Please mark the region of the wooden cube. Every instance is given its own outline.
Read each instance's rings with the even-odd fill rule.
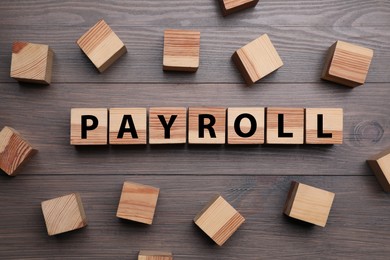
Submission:
[[[223,16],[225,16],[238,11],[257,6],[258,0],[219,0],[222,10]]]
[[[247,84],[248,86],[253,84],[267,75],[281,67],[283,63],[271,41],[266,33],[258,38],[239,49],[233,54],[232,58]]]
[[[29,42],[14,42],[12,48],[12,55],[10,76],[18,81],[24,82],[44,84],[50,84],[52,76],[52,68],[54,53],[48,45],[28,43]]]
[[[266,108],[266,144],[304,144],[304,108],[276,108]]]
[[[207,234],[214,242],[220,246],[224,244],[245,221],[244,217],[237,211],[225,200],[220,196],[218,195],[209,202],[197,215],[194,219],[195,224]]]
[[[186,143],[187,139],[187,109],[183,107],[157,107],[149,109],[149,144],[182,144]]]
[[[138,260],[173,260],[173,256],[172,253],[168,252],[156,251],[149,251],[144,250],[140,251],[138,256]]]
[[[159,188],[154,187],[131,182],[124,182],[119,204],[117,212],[117,217],[142,223],[151,225],[152,224],[159,193]]]
[[[384,191],[389,192],[390,192],[390,148],[389,148],[384,151],[374,156],[368,160],[367,161],[368,164],[374,173],[378,180]]]
[[[335,194],[330,192],[307,185],[293,181],[290,188],[286,202],[284,208],[284,214],[290,217],[313,224],[323,227],[325,227],[331,209]]]
[[[204,107],[206,108],[189,108],[188,113],[189,121],[188,138],[190,144],[225,144],[225,140],[226,116],[226,109],[224,108],[208,107],[210,108]]]
[[[265,123],[264,119],[265,108],[261,107],[255,107],[251,108],[228,108],[228,123],[227,144],[264,144],[264,133],[265,129],[264,125]]]
[[[80,195],[76,193],[73,193],[68,195],[60,197],[45,201],[41,203],[43,213],[47,229],[48,235],[50,236],[60,234],[66,232],[71,231],[82,228],[87,226],[87,220],[81,200]]]
[[[0,169],[10,176],[14,176],[24,163],[26,163],[31,156],[37,151],[17,132],[13,129],[9,127],[4,127],[0,132]]]
[[[71,111],[71,145],[107,145],[108,133],[108,110],[105,108],[72,108]]]
[[[163,71],[182,71],[193,72],[197,71],[199,66],[200,40],[200,32],[196,31],[184,30],[165,30],[164,35]]]
[[[305,108],[305,122],[306,127],[305,132],[305,144],[343,144],[343,109],[339,108]]]
[[[104,20],[100,20],[91,28],[83,35],[77,40],[77,43],[81,49],[101,73],[105,71],[109,67],[120,57],[127,52],[127,50],[124,44],[120,39]]]
[[[338,41],[330,47],[325,63],[321,78],[327,80],[344,85],[351,87],[355,87],[364,84],[367,76],[371,61],[373,57],[373,50],[363,47],[342,41]]]
[[[111,108],[109,112],[109,144],[146,144],[147,140],[146,136],[147,128],[146,124],[147,122],[147,116],[145,108]]]

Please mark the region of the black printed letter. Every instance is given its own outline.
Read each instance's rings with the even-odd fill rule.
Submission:
[[[82,115],[81,118],[81,138],[83,139],[87,139],[87,131],[96,129],[98,125],[98,121],[97,117],[96,117],[92,115]],[[88,126],[87,123],[88,120],[92,120],[92,124]]]
[[[323,114],[318,114],[317,117],[317,138],[332,138],[332,133],[324,133],[323,130]]]
[[[209,114],[200,114],[199,117],[198,121],[199,127],[199,138],[204,138],[204,130],[207,128],[210,134],[211,139],[212,138],[216,138],[215,130],[214,130],[212,126],[215,124],[216,120],[214,116]],[[206,118],[209,119],[210,123],[206,125],[204,121],[205,121]]]
[[[293,137],[293,133],[284,133],[284,114],[278,114],[278,137]]]
[[[138,138],[138,137],[134,123],[131,115],[124,115],[122,120],[120,128],[118,132],[118,136],[117,137],[118,139],[123,138],[125,132],[130,132],[132,136],[132,138]],[[126,124],[128,121],[129,127],[130,128],[126,128]]]
[[[173,115],[171,116],[169,121],[168,124],[166,123],[164,115],[158,115],[158,117],[161,123],[164,128],[164,137],[165,139],[169,139],[170,137],[170,130],[174,122],[177,117],[177,115]]]
[[[234,126],[235,132],[236,132],[238,136],[246,138],[250,137],[255,133],[257,128],[257,124],[256,120],[253,116],[253,115],[246,113],[240,115],[235,119]],[[240,124],[243,118],[246,118],[250,120],[251,126],[250,130],[246,133],[244,133],[241,131]]]

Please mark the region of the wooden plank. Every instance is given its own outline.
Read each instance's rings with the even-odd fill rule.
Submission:
[[[20,174],[78,174],[82,173],[111,174],[179,174],[274,175],[285,175],[298,174],[293,169],[301,169],[305,164],[305,170],[298,173],[305,175],[372,175],[364,161],[390,146],[389,120],[388,84],[367,84],[352,91],[348,88],[332,86],[330,82],[321,84],[263,84],[261,88],[248,88],[239,84],[199,84],[195,85],[139,84],[62,84],[45,88],[19,87],[15,84],[0,84],[0,95],[5,102],[0,102],[0,111],[8,111],[0,114],[0,127],[7,125],[15,128],[40,151],[29,163],[27,167],[21,170]],[[134,107],[165,107],[169,106],[186,107],[209,106],[232,107],[262,106],[309,107],[339,107],[344,109],[344,144],[331,146],[315,145],[292,146],[288,145],[233,146],[223,145],[216,147],[181,145],[158,146],[154,145],[126,146],[82,147],[76,148],[69,145],[70,109],[74,107],[128,107],[130,103]],[[173,167],[166,167],[168,161]],[[285,96],[279,93],[290,93]]]
[[[110,23],[125,25],[130,23],[136,26],[153,26],[157,25],[172,26],[251,26],[255,27],[270,24],[281,26],[323,26],[327,27],[342,26],[385,26],[390,24],[390,5],[388,1],[378,0],[366,1],[362,0],[346,1],[331,0],[325,1],[308,0],[286,1],[261,0],[255,8],[248,9],[224,18],[221,11],[218,1],[202,0],[143,1],[139,0],[129,2],[125,0],[109,0],[96,2],[91,0],[76,2],[69,0],[59,2],[51,0],[39,1],[26,1],[22,4],[11,0],[4,0],[2,4],[2,18],[0,23],[1,27],[12,25],[36,24],[47,28],[47,21],[53,21],[52,25],[61,26],[92,25],[102,18],[110,19]]]
[[[232,54],[239,48],[263,34],[268,33],[284,64],[279,70],[264,78],[252,87],[261,87],[265,82],[280,83],[303,83],[324,82],[320,79],[329,47],[337,40],[346,41],[373,49],[375,54],[365,83],[390,82],[390,75],[387,68],[387,64],[390,59],[390,30],[373,27],[356,28],[348,27],[291,27],[259,26],[255,28],[241,27],[213,27],[189,28],[201,32],[200,64],[197,73],[167,73],[162,71],[161,66],[163,59],[163,34],[166,27],[145,27],[119,26],[107,19],[111,27],[128,48],[128,53],[111,66],[107,72],[101,75],[96,70],[88,59],[79,49],[75,41],[92,25],[76,27],[61,27],[61,31],[55,27],[31,25],[28,29],[20,26],[0,27],[0,33],[8,36],[0,39],[0,61],[0,82],[15,82],[9,76],[12,42],[16,39],[49,44],[56,54],[54,59],[52,83],[64,82],[75,83],[84,82],[109,83],[119,82],[128,83],[243,83],[244,81],[231,59]]]
[[[0,232],[2,239],[0,257],[8,259],[30,258],[34,256],[50,259],[57,257],[65,258],[109,259],[136,259],[139,250],[171,250],[177,259],[243,259],[258,259],[259,252],[266,259],[284,258],[314,258],[320,255],[326,258],[349,258],[360,259],[362,255],[377,259],[387,259],[390,252],[390,248],[382,245],[390,232],[388,208],[388,195],[382,191],[374,176],[305,177],[299,176],[282,177],[250,176],[148,176],[92,176],[35,176],[21,175],[11,180],[6,176],[0,176],[0,184],[2,192],[0,219]],[[290,219],[282,214],[284,203],[292,180],[294,180],[335,192],[336,196],[326,227],[322,228],[303,224]],[[225,244],[222,250],[191,222],[193,218],[218,190],[247,220]],[[83,199],[84,208],[89,220],[88,227],[54,238],[47,236],[46,230],[40,207],[40,201],[78,190]],[[115,214],[124,180],[150,184],[161,188],[160,196],[153,225],[148,227],[116,219]]]

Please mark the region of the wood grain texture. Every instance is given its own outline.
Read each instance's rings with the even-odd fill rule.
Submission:
[[[12,46],[12,56],[10,76],[15,79],[22,82],[26,82],[44,84],[50,84],[52,76],[52,70],[54,54],[53,50],[47,45],[41,44],[36,44],[25,42],[14,42]]]
[[[265,258],[314,258],[320,254],[325,258],[340,258],[387,259],[390,249],[383,246],[383,241],[388,238],[388,194],[384,193],[374,176],[228,176],[143,176],[119,175],[99,176],[88,173],[84,175],[72,176],[37,176],[26,174],[10,179],[5,176],[0,177],[0,182],[3,198],[0,202],[0,207],[8,209],[0,214],[0,234],[4,240],[0,254],[2,258],[13,259],[28,258],[32,256],[49,259],[54,257],[69,258],[104,259],[110,258],[121,259],[136,259],[139,250],[168,250],[174,252],[175,259],[243,259],[257,259],[260,251]],[[283,207],[290,184],[293,180],[334,192],[337,196],[325,229],[301,224],[282,215]],[[210,199],[218,190],[246,219],[246,223],[220,248],[210,240],[193,224],[192,219]],[[47,235],[39,203],[46,198],[68,193],[73,190],[80,191],[89,221],[88,227],[52,238]],[[122,185],[125,180],[161,187],[161,191],[154,224],[149,226],[120,221],[115,215]],[[11,214],[15,212],[23,212],[23,214]]]
[[[37,152],[28,141],[25,140],[18,132],[11,128],[6,126],[0,132],[0,170],[4,171],[8,175],[12,176],[16,175],[19,169]]]
[[[151,225],[152,224],[156,208],[159,193],[159,189],[151,186],[141,184],[127,181],[128,182],[124,182],[120,199],[117,212],[117,217],[120,218],[138,222]]]
[[[222,246],[236,231],[244,222],[245,218],[235,209],[221,196],[217,195],[196,215],[194,219],[194,223],[210,237],[214,242],[220,246]]]
[[[99,72],[103,72],[116,61],[120,57],[127,52],[126,47],[120,39],[104,20],[100,20],[77,40],[77,44],[86,55],[92,62],[98,70]]]
[[[265,107],[255,107],[239,108],[229,107],[227,111],[227,144],[264,144],[265,128]],[[239,129],[241,135],[244,133],[245,137],[239,136],[235,128],[236,128],[236,124]],[[246,136],[252,133],[250,132],[253,131],[255,132],[250,136]],[[254,120],[254,124],[250,119]]]
[[[147,110],[144,108],[110,108],[109,111],[109,144],[115,145],[120,144],[124,145],[127,144],[147,144]],[[123,132],[123,136],[118,137],[118,135],[122,126],[129,131]]]
[[[343,125],[344,120],[343,109],[339,108],[305,108],[305,144],[343,144],[343,134],[344,130]],[[322,128],[319,130],[319,120],[323,123],[321,124]],[[319,117],[321,114],[321,120]],[[321,132],[322,136],[319,136]],[[322,135],[328,135],[325,137]]]
[[[187,141],[187,107],[154,107],[149,109],[149,144],[185,144]],[[162,119],[165,123],[163,126]],[[166,130],[167,127],[170,130]]]
[[[173,260],[173,256],[172,253],[168,252],[156,251],[140,251],[138,256],[138,260]]]
[[[264,34],[239,49],[233,54],[232,59],[241,73],[247,85],[251,85],[258,81],[269,74],[283,66],[283,63],[280,57],[270,39],[267,34]]]
[[[224,16],[249,8],[257,6],[258,0],[219,0],[221,6],[222,12]]]
[[[371,169],[374,173],[385,192],[390,192],[390,147],[382,152],[371,157],[367,160],[367,162]]]
[[[15,178],[0,174],[1,207],[0,218],[0,259],[136,259],[140,250],[172,251],[177,259],[273,259],[312,259],[320,257],[330,259],[388,259],[390,250],[384,243],[389,235],[388,198],[364,160],[390,146],[389,93],[390,27],[390,3],[386,0],[329,0],[325,1],[309,0],[283,1],[263,0],[255,7],[222,18],[219,1],[199,0],[142,1],[138,0],[70,1],[19,1],[3,0],[0,12],[0,127],[8,125],[18,130],[40,151]],[[332,107],[344,109],[344,144],[335,146],[313,145],[278,145],[228,146],[168,145],[76,147],[69,145],[69,113],[73,107],[173,107],[179,107],[271,107]],[[327,50],[337,40],[351,42],[374,50],[374,55],[364,87],[349,89],[320,79]],[[282,215],[282,210],[291,181],[297,181],[335,192],[337,196],[325,229],[305,225]],[[9,76],[12,43],[19,40],[47,44],[56,52],[51,87],[17,83]],[[246,88],[231,58],[232,53],[264,32],[269,35],[285,65],[250,88]],[[100,19],[105,19],[130,51],[103,74],[99,74],[75,43],[76,39]],[[220,192],[246,219],[246,223],[220,248],[192,223],[193,218],[216,192]],[[41,201],[76,191],[80,192],[89,221],[89,227],[54,237],[48,237],[40,206]],[[162,72],[163,32],[169,28],[200,31],[202,36],[199,70],[195,73]],[[155,221],[151,227],[118,219],[115,215],[123,181],[145,183],[161,188]]]
[[[163,62],[163,70],[168,71],[182,71],[193,72],[197,71],[199,66],[200,46],[200,32],[191,30],[174,30],[170,29],[164,31],[164,39]]]
[[[108,142],[108,108],[72,108],[70,111],[70,145],[106,145]],[[85,128],[85,136],[83,135]]]
[[[188,144],[226,144],[226,108],[218,107],[188,107]]]
[[[305,126],[304,113],[305,113],[304,108],[298,108],[276,107],[266,107],[266,144],[304,144],[304,130]],[[285,134],[286,136],[282,135]]]
[[[360,46],[346,42],[338,41],[330,47],[321,78],[327,80],[351,87],[355,87],[364,84],[367,76],[372,59],[374,54],[373,50]]]
[[[323,227],[325,227],[329,216],[335,195],[334,193],[301,183],[293,181],[291,184],[290,190],[288,194],[284,209],[284,214],[290,217],[306,222]]]
[[[364,162],[374,154],[378,153],[390,146],[389,126],[390,122],[388,115],[390,104],[387,98],[389,89],[387,84],[366,84],[364,88],[357,88],[352,91],[348,88],[335,86],[327,82],[320,84],[262,84],[261,88],[247,88],[241,84],[109,84],[56,84],[46,88],[19,87],[15,84],[0,84],[0,95],[5,102],[0,102],[0,111],[13,111],[0,114],[0,123],[12,126],[20,131],[26,139],[32,143],[39,152],[20,173],[59,175],[64,174],[77,175],[87,172],[104,175],[131,174],[178,174],[166,165],[168,161],[182,175],[208,175],[213,174],[238,175],[292,175],[296,173],[290,168],[301,169],[303,162],[306,168],[299,173],[305,175],[371,175]],[[333,147],[313,145],[289,146],[280,145],[238,146],[173,145],[163,146],[150,145],[132,146],[74,147],[69,145],[70,109],[76,107],[129,107],[129,103],[135,107],[164,107],[168,106],[189,107],[209,106],[234,107],[252,106],[273,107],[282,104],[289,107],[344,107],[344,143]],[[136,95],[129,95],[129,91],[136,92]]]
[[[60,234],[82,228],[87,226],[87,218],[85,214],[82,202],[79,193],[73,193],[68,195],[67,195],[44,201],[41,204],[43,215],[44,217],[48,235],[51,236]]]
[[[61,31],[48,27],[43,28],[35,25],[30,25],[28,31],[19,26],[0,27],[0,32],[8,37],[0,39],[0,50],[9,50],[9,52],[0,52],[0,59],[4,61],[0,65],[0,82],[14,82],[9,76],[10,48],[14,39],[28,39],[35,42],[44,42],[50,45],[56,54],[52,82],[73,83],[87,82],[92,83],[113,83],[117,82],[128,83],[228,83],[243,83],[242,77],[231,59],[232,54],[238,49],[260,35],[267,32],[285,65],[276,72],[264,78],[256,85],[261,86],[264,82],[281,83],[314,83],[323,82],[320,78],[328,48],[335,40],[352,41],[357,44],[373,49],[375,53],[366,82],[390,82],[390,76],[385,65],[390,58],[390,31],[375,27],[352,28],[348,27],[278,27],[272,24],[250,28],[246,27],[199,27],[191,28],[183,25],[182,29],[191,29],[201,31],[202,37],[199,69],[194,73],[165,73],[161,70],[163,47],[163,33],[166,28],[159,25],[142,28],[131,26],[131,21],[125,26],[118,26],[108,21],[114,30],[121,38],[125,45],[129,45],[129,53],[120,58],[107,73],[99,74],[85,55],[80,55],[81,52],[74,41],[89,28],[88,26],[76,27],[61,27]]]

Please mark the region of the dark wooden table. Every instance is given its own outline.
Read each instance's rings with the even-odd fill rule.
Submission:
[[[176,259],[316,259],[388,259],[390,252],[390,196],[384,193],[364,160],[390,146],[390,70],[390,1],[367,0],[287,1],[261,0],[256,8],[223,18],[216,0],[196,0],[147,1],[143,0],[93,1],[44,0],[28,1],[3,0],[0,4],[0,126],[13,126],[40,150],[15,179],[0,173],[0,259],[38,259],[135,259],[139,249],[172,249]],[[343,107],[345,111],[344,144],[332,146],[283,146],[208,146],[204,145],[130,146],[83,147],[78,149],[69,145],[70,109],[74,107],[210,106],[241,106]],[[376,50],[366,85],[352,89],[319,80],[328,47],[336,40],[350,41]],[[336,196],[327,226],[323,228],[303,224],[282,216],[283,205],[292,179],[335,192]],[[47,87],[18,83],[9,77],[12,43],[15,39],[49,44],[55,52],[53,83]],[[233,51],[264,33],[269,34],[285,64],[282,68],[250,88],[246,87],[230,58]],[[192,218],[215,193],[220,193],[246,217],[246,222],[223,247],[218,247],[192,223]],[[127,46],[129,52],[103,74],[99,74],[74,42],[101,17],[106,20]],[[200,67],[197,73],[163,73],[162,68],[163,31],[168,28],[185,28],[201,30],[201,48]],[[41,201],[76,191],[81,194],[90,226],[80,230],[55,237],[47,236],[40,205]],[[154,225],[146,226],[119,220],[115,216],[122,185],[125,180],[158,186],[161,190]]]

